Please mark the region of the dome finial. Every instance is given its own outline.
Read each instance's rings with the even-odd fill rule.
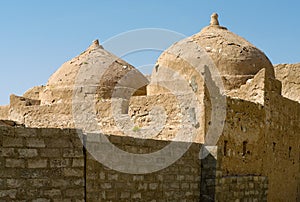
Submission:
[[[218,16],[218,14],[217,13],[213,13],[211,16],[210,26],[211,24],[211,26],[215,25],[219,25]]]
[[[94,45],[99,46],[99,40],[97,39],[96,38],[93,42]]]
[[[103,50],[103,48],[100,44],[98,39],[97,39],[93,41],[89,48],[89,50],[93,50],[98,48],[102,48]]]

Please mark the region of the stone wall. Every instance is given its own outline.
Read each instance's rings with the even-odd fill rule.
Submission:
[[[84,164],[83,147],[79,139],[75,130],[45,129],[33,129],[18,127],[6,127],[2,126],[0,129],[0,201],[33,201],[37,202],[64,201],[84,201]]]
[[[224,156],[224,148],[219,146],[218,148],[213,149],[211,153],[206,158],[201,160],[201,182],[200,201],[208,202],[213,201],[220,201],[218,202],[229,201],[241,202],[248,201],[267,201],[269,181],[267,175],[257,174],[242,174],[247,164],[244,160],[238,160],[238,158],[234,158],[236,159],[230,162],[235,165],[228,165],[228,160],[224,159],[227,156]],[[232,151],[236,152],[239,150],[238,148],[234,151],[233,149]],[[237,170],[238,167],[241,167],[241,170]],[[226,170],[226,169],[230,169],[230,173]],[[260,172],[258,168],[256,172]],[[248,169],[253,171],[253,168]],[[223,161],[225,163],[223,166]],[[251,167],[251,164],[248,165]]]
[[[231,201],[239,202],[246,201],[260,202],[267,201],[268,187],[268,181],[267,177],[250,175],[248,176],[228,176],[220,178],[216,180],[216,202]]]
[[[83,201],[126,201],[130,200],[141,201],[199,201],[206,197],[210,197],[214,200],[222,201],[227,200],[238,201],[244,199],[264,201],[268,194],[268,201],[284,200],[295,201],[299,199],[299,148],[299,141],[296,137],[296,133],[288,132],[298,127],[297,122],[277,130],[274,117],[270,128],[264,128],[259,125],[260,116],[264,117],[264,113],[259,105],[243,101],[232,100],[227,103],[234,109],[231,113],[239,113],[239,107],[244,108],[248,105],[249,111],[257,111],[252,113],[234,117],[240,119],[234,128],[241,130],[237,134],[249,141],[244,153],[243,140],[238,140],[240,136],[233,136],[228,129],[224,136],[220,139],[217,155],[210,155],[205,159],[199,160],[199,152],[202,144],[193,143],[187,152],[178,160],[170,166],[161,170],[147,174],[128,174],[116,171],[100,163],[87,151],[83,147],[76,130],[68,129],[40,129],[24,128],[20,126],[0,126],[0,201]],[[157,151],[171,143],[168,141],[140,139],[129,137],[103,135],[118,148],[130,153],[143,154]],[[273,132],[274,138],[258,140],[248,138],[260,135],[252,133],[258,129]],[[298,109],[285,110],[291,114],[291,118],[297,120]],[[284,144],[277,143],[273,153],[273,141],[275,137]],[[88,146],[94,143],[93,139],[83,138]],[[228,138],[226,156],[224,152],[224,138]],[[111,153],[105,157],[114,161],[119,159],[113,159]],[[227,119],[226,124],[230,125],[236,121]],[[130,165],[140,168],[133,162],[122,166]],[[259,156],[256,150],[267,154]],[[177,142],[178,146],[187,143]],[[282,136],[282,132],[291,134]],[[246,131],[241,126],[246,126]],[[234,142],[241,141],[241,144]],[[250,119],[255,122],[247,121]]]
[[[103,201],[126,201],[130,200],[141,201],[164,201],[173,200],[198,201],[200,194],[200,162],[198,157],[201,145],[199,144],[193,144],[185,154],[180,159],[170,166],[164,169],[148,174],[128,174],[115,171],[103,165],[94,159],[84,148],[75,130],[71,129],[35,129],[29,128],[0,126],[0,201]],[[145,153],[154,152],[171,143],[167,141],[149,140],[142,140],[134,138],[117,136],[107,136],[111,142],[121,149],[134,153]],[[92,143],[88,137],[86,144]],[[109,159],[111,154],[105,154]],[[187,144],[182,142],[177,144]]]
[[[154,202],[163,201],[199,201],[200,191],[200,176],[201,170],[199,157],[200,145],[193,143],[186,153],[178,160],[170,166],[158,171],[146,174],[129,174],[115,171],[101,164],[89,153],[87,156],[87,170],[86,174],[87,180],[87,201],[150,201]],[[127,137],[122,137],[112,136],[108,138],[112,143],[122,150],[132,153],[139,154],[152,153],[168,145],[170,142],[166,141],[152,140],[144,140]],[[130,161],[130,159],[126,159],[129,161],[125,164],[120,166],[136,167],[139,173],[139,169],[147,171],[147,168],[138,166],[138,162]],[[164,163],[164,158],[170,158],[170,156],[166,156],[161,158],[159,163]],[[100,145],[106,146],[102,141],[93,143]],[[183,143],[175,143],[180,147]],[[119,159],[106,159],[114,161]],[[89,145],[93,142],[89,141]],[[113,158],[111,155],[109,158]]]

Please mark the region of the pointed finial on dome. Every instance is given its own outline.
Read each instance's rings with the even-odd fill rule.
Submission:
[[[218,15],[217,13],[213,13],[211,16],[210,26],[214,26],[215,25],[219,26]]]
[[[97,39],[93,41],[93,44],[97,46],[99,46],[99,40]]]
[[[102,48],[103,50],[103,48],[100,44],[98,39],[97,39],[93,41],[89,48],[89,50],[93,50],[98,48]]]

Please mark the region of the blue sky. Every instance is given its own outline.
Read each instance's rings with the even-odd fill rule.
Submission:
[[[149,0],[112,0],[108,1],[94,0],[87,1],[71,0],[57,0],[45,1],[21,0],[0,1],[0,54],[1,58],[0,91],[0,105],[8,104],[10,93],[21,95],[28,89],[34,86],[45,84],[50,76],[60,67],[62,63],[74,57],[84,51],[94,39],[98,38],[104,41],[116,35],[133,29],[150,28],[160,28],[172,30],[188,36],[198,32],[209,23],[211,13],[218,12],[221,25],[242,36],[264,51],[274,64],[281,63],[295,63],[300,62],[300,29],[299,22],[300,16],[299,11],[300,1],[270,1],[254,0],[250,1],[230,0],[225,1],[207,0],[189,0],[181,1],[171,0],[167,1]],[[149,52],[125,58],[134,65],[153,64],[160,53]]]

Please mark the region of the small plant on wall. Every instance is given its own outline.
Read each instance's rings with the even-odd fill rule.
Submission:
[[[140,128],[139,126],[134,126],[132,130],[134,131],[132,132],[137,132],[141,129]]]

